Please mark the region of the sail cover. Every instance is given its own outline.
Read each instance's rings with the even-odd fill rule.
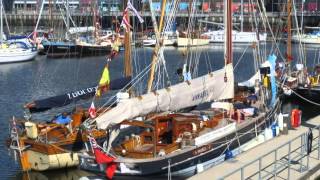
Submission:
[[[109,125],[118,124],[124,120],[133,118],[139,116],[147,115],[148,113],[155,112],[174,111],[188,107],[215,100],[229,99],[234,97],[234,85],[233,68],[232,64],[228,64],[222,69],[212,72],[211,73],[186,82],[180,83],[170,87],[153,92],[134,98],[122,101],[115,107],[95,119],[99,129],[106,129]]]
[[[91,87],[64,94],[40,100],[36,100],[33,102],[31,107],[29,107],[30,112],[33,113],[45,111],[55,107],[61,107],[77,101],[87,99],[94,96],[96,92],[97,88],[97,86],[92,86],[94,87]],[[131,77],[126,77],[117,79],[111,81],[109,86],[109,90],[118,90],[123,88],[130,83],[131,79]]]

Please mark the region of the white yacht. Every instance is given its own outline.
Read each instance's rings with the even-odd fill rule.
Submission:
[[[176,44],[177,42],[177,33],[173,31],[165,31],[165,33],[164,31],[162,35],[163,37],[163,45],[166,46],[172,46]],[[156,44],[156,39],[155,35],[150,36],[152,37],[147,37],[147,39],[143,40],[143,45],[146,46],[155,46]]]
[[[257,33],[255,32],[246,32],[233,30],[232,33],[232,41],[235,43],[249,43],[258,42],[257,35]],[[210,31],[202,34],[202,36],[206,36],[209,37],[209,42],[212,43],[223,43],[225,35],[224,34],[224,30],[218,30],[214,31]],[[266,33],[259,33],[259,41],[261,42],[266,41],[267,35]]]

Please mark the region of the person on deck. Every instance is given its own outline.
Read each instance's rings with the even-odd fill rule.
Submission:
[[[67,112],[65,112],[60,115],[54,120],[53,119],[53,123],[67,125],[65,124],[69,124],[71,122],[71,118],[68,116]]]

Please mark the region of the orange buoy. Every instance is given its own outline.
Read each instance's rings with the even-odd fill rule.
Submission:
[[[291,113],[291,126],[295,128],[300,126],[301,124],[301,117],[302,113],[301,110],[297,109],[293,109]]]

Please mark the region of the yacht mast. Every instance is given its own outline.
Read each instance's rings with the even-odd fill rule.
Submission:
[[[224,10],[224,22],[225,32],[224,52],[225,64],[228,64],[232,63],[233,59],[232,54],[232,0],[224,0],[224,5],[225,3]]]
[[[125,77],[128,77],[132,75],[131,55],[131,32],[132,31],[129,30],[125,31],[124,43],[125,53],[124,69],[124,73]],[[130,14],[129,16],[130,11],[128,11],[128,12],[125,18],[130,25]],[[128,0],[125,0],[124,2],[124,6],[122,7],[126,7],[127,5]],[[124,10],[125,12],[125,9]]]
[[[43,1],[42,0],[41,5],[38,17],[34,31],[35,33],[37,31],[41,17],[43,11],[44,5],[45,2]]]
[[[0,44],[2,44],[3,40],[3,4],[2,0],[0,0],[0,24],[1,22],[0,27]]]
[[[291,41],[292,36],[291,31],[291,14],[292,1],[290,0],[288,0],[287,5],[287,17],[288,15],[287,20],[287,58],[288,70],[290,74],[291,69],[291,65],[292,55],[291,57],[292,52]]]
[[[152,58],[152,62],[151,66],[150,75],[147,86],[147,92],[151,92],[152,88],[153,81],[154,81],[155,68],[157,61],[158,55],[159,49],[160,51],[160,46],[162,46],[162,41],[161,43],[159,42],[163,40],[160,39],[160,32],[162,31],[163,23],[163,19],[165,11],[166,0],[162,0],[161,12],[159,28],[158,27],[152,4],[152,0],[149,0],[149,3],[153,25],[156,38],[156,44]]]
[[[241,0],[241,32],[243,32],[243,28],[244,16],[243,12],[244,10],[244,4],[243,0]]]
[[[66,17],[67,15],[66,23],[67,28],[66,26],[67,30],[66,28],[67,31],[66,32],[66,37],[64,37],[68,40],[69,39],[69,35],[70,23],[70,17],[69,4],[69,0],[66,0]]]

